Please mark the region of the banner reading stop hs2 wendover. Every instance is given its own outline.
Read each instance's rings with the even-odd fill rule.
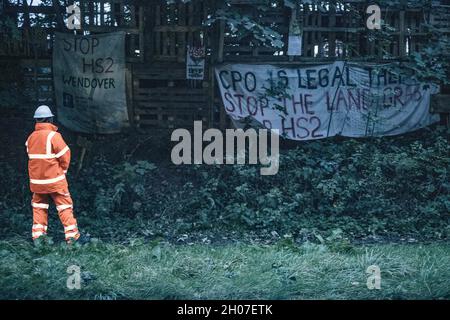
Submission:
[[[116,133],[128,125],[128,119],[125,78],[125,32],[120,32],[106,34],[85,36],[61,33],[55,33],[53,56],[53,70],[54,84],[59,122],[68,128],[77,132],[90,133]]]
[[[217,67],[215,71],[225,110],[236,123],[248,123],[271,129],[278,129],[281,135],[288,139],[299,140],[314,140],[338,135],[354,137],[397,135],[427,126],[439,120],[439,116],[430,114],[430,95],[438,92],[440,88],[430,83],[420,83],[412,77],[407,77],[388,65],[347,63],[340,60],[329,64],[306,67],[281,67],[272,65],[230,64]]]

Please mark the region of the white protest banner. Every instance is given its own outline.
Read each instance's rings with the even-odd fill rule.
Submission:
[[[205,47],[194,47],[188,46],[187,51],[186,75],[186,79],[191,80],[204,80],[205,60]]]
[[[330,64],[299,68],[268,65],[232,64],[216,67],[216,75],[225,109],[233,120],[258,125],[270,129],[278,129],[285,138],[296,140],[306,140],[319,139],[337,135],[352,137],[396,135],[415,130],[429,125],[439,120],[439,116],[429,113],[430,95],[438,92],[438,87],[432,84],[420,83],[411,78],[400,76],[386,65],[344,63],[342,60]]]
[[[120,132],[122,128],[128,125],[128,116],[126,98],[125,75],[125,33],[120,31],[115,33],[84,36],[56,32],[53,51],[53,69],[54,83],[58,113],[58,120],[66,127],[77,132],[90,133],[115,133]]]

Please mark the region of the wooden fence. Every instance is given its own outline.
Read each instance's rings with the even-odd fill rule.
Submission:
[[[249,35],[236,36],[228,25],[220,20],[210,26],[205,24],[222,2],[218,0],[193,0],[187,3],[179,1],[169,4],[163,0],[134,1],[130,0],[80,0],[81,15],[81,32],[93,34],[122,30],[127,33],[126,42],[128,65],[127,72],[128,84],[127,89],[130,111],[135,125],[142,128],[169,128],[192,125],[193,120],[203,120],[206,126],[219,125],[223,127],[227,122],[213,74],[213,67],[219,63],[236,62],[269,63],[273,64],[322,62],[336,59],[363,60],[382,60],[388,58],[402,58],[419,50],[427,41],[426,25],[435,26],[450,36],[450,5],[435,3],[427,8],[406,6],[406,2],[402,2],[396,7],[382,8],[382,19],[393,28],[392,41],[385,44],[373,39],[376,31],[367,30],[365,9],[369,2],[362,0],[332,1],[320,4],[298,4],[291,8],[283,6],[281,1],[263,14],[254,9],[259,0],[231,0],[232,4],[242,13],[264,25],[272,27],[282,36],[283,43],[282,47],[266,46]],[[18,35],[0,33],[0,57],[7,57],[26,61],[24,71],[34,76],[30,82],[35,101],[51,99],[51,45],[54,32],[64,30],[68,15],[64,9],[75,2],[69,0],[53,1],[52,6],[28,6],[24,0],[3,1],[3,14],[22,27]],[[186,50],[187,46],[204,46],[206,50],[206,72],[204,81],[185,80]],[[287,56],[287,41],[289,32],[297,23],[302,31],[303,47],[303,56]],[[45,18],[46,23],[37,25],[32,21]],[[36,70],[46,70],[46,76],[39,75]],[[33,65],[42,66],[37,69]]]

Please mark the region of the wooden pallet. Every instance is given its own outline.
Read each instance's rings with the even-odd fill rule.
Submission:
[[[193,126],[193,122],[197,120],[202,120],[207,126],[211,118],[210,90],[208,81],[194,81],[185,79],[185,68],[173,68],[169,69],[160,67],[146,68],[134,66],[133,83],[133,105],[135,125],[139,128],[145,129],[160,128],[171,129],[180,127],[189,128]]]
[[[436,5],[435,7],[434,5],[430,15],[430,24],[437,28],[442,32],[447,33],[445,34],[450,34],[450,5]]]
[[[51,59],[36,60],[26,59],[28,60],[21,60],[21,65],[26,86],[25,90],[25,94],[30,97],[32,105],[36,105],[43,104],[54,105],[53,77],[52,72]]]
[[[54,105],[53,78],[52,80],[51,61],[48,59],[38,59],[36,60],[24,59],[22,60],[12,60],[6,63],[13,63],[19,65],[19,68],[22,73],[20,86],[22,89],[21,94],[25,101],[25,102],[18,105],[2,109],[2,116],[9,119],[19,119],[32,118],[35,109],[38,105],[45,104],[52,106]]]
[[[150,17],[147,21],[149,30],[151,30],[148,40],[147,59],[154,61],[162,61],[185,62],[187,46],[200,46],[211,47],[211,42],[210,31],[202,24],[207,20],[208,15],[212,14],[215,6],[215,0],[194,0],[184,3],[180,1],[169,5],[166,1],[154,0],[149,3],[148,10]]]

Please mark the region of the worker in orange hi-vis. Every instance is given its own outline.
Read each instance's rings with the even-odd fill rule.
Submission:
[[[30,180],[30,188],[33,193],[32,200],[33,218],[32,235],[32,239],[35,240],[47,234],[49,200],[52,199],[56,206],[61,221],[64,227],[65,237],[66,241],[70,244],[77,241],[80,237],[76,219],[73,214],[73,204],[72,199],[68,190],[68,184],[66,179],[66,175],[70,162],[70,149],[62,138],[61,134],[57,132],[58,128],[53,124],[53,114],[48,106],[39,106],[34,115],[36,121],[35,130],[28,138],[26,142],[26,146],[29,159],[28,168]]]

